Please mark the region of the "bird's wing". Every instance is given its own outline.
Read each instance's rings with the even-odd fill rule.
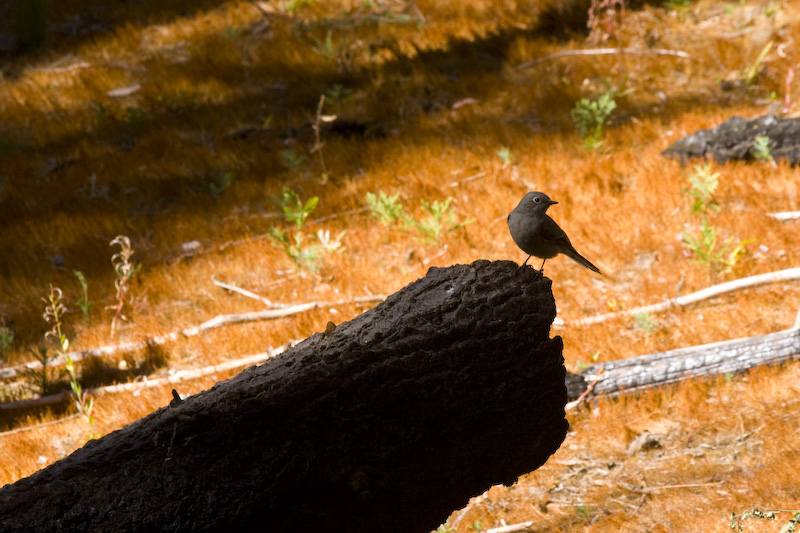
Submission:
[[[540,235],[545,242],[553,244],[571,246],[570,241],[565,232],[559,227],[557,223],[548,216],[544,214],[544,218],[540,230]]]

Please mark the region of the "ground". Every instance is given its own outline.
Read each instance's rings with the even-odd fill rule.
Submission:
[[[715,126],[733,116],[796,115],[798,8],[791,2],[640,2],[621,11],[599,9],[587,34],[587,3],[570,10],[561,2],[346,2],[145,1],[109,7],[100,2],[50,2],[39,23],[35,11],[0,18],[0,53],[4,58],[0,83],[0,350],[8,367],[32,360],[32,349],[58,350],[42,316],[51,285],[64,293],[63,334],[74,351],[155,337],[226,314],[261,310],[264,302],[216,286],[211,278],[283,304],[342,301],[281,318],[223,327],[154,348],[119,352],[77,368],[84,387],[156,378],[256,354],[352,318],[375,302],[345,303],[359,297],[392,293],[436,266],[490,259],[526,259],[509,237],[504,218],[527,190],[541,190],[560,203],[549,210],[578,250],[606,274],[598,277],[562,256],[546,263],[555,293],[568,370],[578,371],[587,364],[784,329],[792,326],[800,301],[793,282],[756,287],[677,311],[571,327],[569,320],[654,303],[732,279],[793,267],[800,258],[800,224],[768,215],[800,209],[798,170],[770,159],[720,164],[667,160],[659,153],[682,136]],[[799,497],[792,474],[798,455],[797,367],[789,366],[592,403],[569,413],[571,433],[552,460],[511,487],[494,487],[448,520],[459,532],[533,520],[532,530],[625,531],[726,530],[730,515],[753,507],[797,509]],[[95,395],[92,425],[82,417],[0,436],[0,483],[12,482],[72,452],[91,435],[104,435],[170,402],[172,387],[190,395],[236,373],[230,370],[171,385]],[[581,100],[598,101],[604,94],[616,104],[604,126],[585,142],[574,125],[572,112]],[[112,259],[121,246],[108,244],[120,234],[129,237],[137,269],[118,298]],[[4,430],[11,431],[71,415],[75,406],[0,415]],[[370,209],[367,193],[397,196],[408,216],[383,225]],[[35,376],[2,387],[4,401],[40,394]],[[629,48],[628,53],[554,56],[564,51]],[[646,431],[656,444],[627,450]],[[86,294],[74,272],[85,275]]]

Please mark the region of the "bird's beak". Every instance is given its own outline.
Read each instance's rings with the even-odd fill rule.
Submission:
[[[559,202],[551,200],[550,201],[548,205],[554,205],[559,203]]]

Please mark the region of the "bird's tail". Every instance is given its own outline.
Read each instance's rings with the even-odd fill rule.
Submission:
[[[587,259],[581,255],[573,248],[561,252],[563,253],[576,262],[584,267],[597,273],[602,275],[601,271],[593,264]]]

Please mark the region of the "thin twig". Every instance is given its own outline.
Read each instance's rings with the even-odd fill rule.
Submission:
[[[588,385],[584,391],[575,401],[567,403],[564,410],[568,411],[572,410],[576,408],[590,395],[595,386],[600,380],[603,373],[604,372],[600,372]]]
[[[68,356],[75,362],[92,356],[97,357],[121,351],[132,351],[143,348],[149,345],[159,345],[176,340],[182,336],[187,337],[195,336],[216,328],[229,325],[269,319],[279,318],[295,314],[319,307],[381,301],[386,299],[386,295],[369,295],[355,298],[330,301],[315,301],[255,312],[219,315],[201,324],[166,334],[139,341],[132,341],[85,350],[66,353],[52,359],[48,366],[63,364]],[[41,362],[33,361],[18,366],[0,369],[0,378],[6,379],[15,377],[19,371],[25,368],[34,369],[41,368]]]
[[[82,415],[80,413],[75,413],[66,417],[30,426],[23,427],[3,432],[0,432],[0,437],[7,436],[13,434],[34,430],[45,427],[65,422],[76,418]]]
[[[241,294],[249,298],[255,299],[260,301],[269,307],[273,307],[275,305],[271,301],[254,293],[238,287],[234,285],[227,284],[216,280],[214,275],[212,275],[211,278],[212,283],[224,289]]]
[[[624,48],[606,48],[600,49],[566,50],[525,62],[515,68],[519,70],[540,64],[544,62],[563,57],[572,56],[584,56],[605,55],[620,54],[643,55],[657,55],[672,56],[687,59],[692,59],[688,53],[682,51],[665,49],[646,49]]]
[[[513,533],[527,530],[533,525],[533,521],[524,522],[515,524],[493,528],[486,530],[486,533]]]
[[[276,348],[271,348],[264,352],[248,356],[238,359],[194,370],[182,370],[164,378],[150,379],[143,381],[105,386],[96,388],[86,391],[88,394],[97,395],[108,393],[128,392],[140,389],[157,387],[168,384],[172,384],[242,367],[257,364],[282,353],[287,349],[298,344],[300,340],[293,340]],[[0,411],[26,407],[46,405],[60,402],[72,393],[64,392],[34,399],[0,404]]]
[[[730,292],[763,284],[787,281],[800,279],[800,267],[747,277],[713,286],[687,295],[671,299],[660,303],[617,312],[608,313],[592,317],[565,322],[569,326],[582,326],[600,323],[610,319],[646,313],[659,312],[675,307],[683,307]]]
[[[787,220],[791,220],[795,219],[800,218],[800,211],[787,211],[789,212],[784,212],[768,213],[767,216],[782,221]]]
[[[487,176],[487,171],[483,171],[478,173],[463,179],[463,180],[451,182],[448,186],[451,188],[453,188],[465,183]]]

